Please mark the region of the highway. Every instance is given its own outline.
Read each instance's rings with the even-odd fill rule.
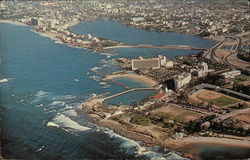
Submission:
[[[237,57],[237,55],[242,46],[242,40],[241,36],[228,36],[224,38],[225,39],[219,42],[205,53],[203,56],[205,58],[210,59],[219,63],[223,63],[226,64],[232,68],[234,68],[250,73],[250,69],[247,67],[250,67],[250,65],[249,63],[242,60]],[[237,43],[236,47],[232,46],[229,54],[223,57],[216,55],[216,50],[221,48],[224,44],[224,43],[227,38],[232,38],[236,40],[237,42]]]

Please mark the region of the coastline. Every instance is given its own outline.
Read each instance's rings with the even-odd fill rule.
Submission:
[[[14,25],[25,26],[29,26],[27,24],[23,23],[10,20],[0,20],[0,23],[6,23]]]
[[[98,124],[103,125],[114,130],[118,133],[126,137],[132,138],[137,140],[141,140],[145,142],[147,144],[151,146],[161,144],[159,145],[165,146],[168,148],[177,147],[183,144],[187,145],[194,144],[201,144],[199,143],[207,144],[211,144],[209,143],[215,144],[224,145],[224,141],[223,140],[219,142],[215,139],[211,140],[213,141],[203,139],[203,137],[197,137],[193,137],[193,138],[197,138],[197,142],[193,142],[192,138],[191,139],[191,140],[186,139],[186,141],[178,140],[174,140],[170,142],[172,143],[165,143],[165,141],[159,137],[153,135],[147,134],[146,134],[142,131],[139,132],[131,131],[118,122],[109,120],[109,119],[104,120],[106,121],[103,120]],[[129,78],[143,82],[153,86],[157,84],[158,83],[151,79],[141,75],[131,74],[121,74],[119,75],[113,75],[107,76],[108,79],[117,78]],[[226,144],[231,146],[238,145],[238,143],[231,142]],[[44,34],[52,39],[54,38],[48,35]],[[43,33],[37,32],[38,34],[42,34]],[[177,143],[179,144],[175,146],[174,144]],[[210,138],[215,138],[217,137],[208,137]],[[247,148],[248,147],[248,143],[246,143]],[[217,138],[219,139],[221,139],[222,138]],[[204,137],[204,138],[208,138],[206,137]],[[119,128],[118,126],[119,123]]]
[[[108,47],[104,47],[103,50],[106,50],[118,48],[148,48],[163,49],[175,49],[186,50],[199,49],[197,48],[193,48],[187,45],[171,45],[159,46],[148,44],[140,44],[136,45],[120,45]]]
[[[189,136],[191,137],[184,138],[183,141],[189,145],[200,144],[209,144],[222,145],[236,147],[241,147],[250,148],[250,137],[249,140],[246,140],[242,141],[244,140],[234,139],[226,138],[210,137],[201,137]]]
[[[198,149],[196,145],[202,145],[206,146],[209,145],[213,145],[244,148],[249,148],[250,150],[250,141],[244,140],[246,141],[240,140],[227,138],[209,137],[194,136],[190,136],[180,139],[173,139],[169,136],[163,133],[160,133],[161,129],[154,126],[147,127],[135,125],[122,120],[117,121],[110,119],[101,119],[94,116],[90,116],[95,119],[98,125],[109,128],[118,134],[133,140],[139,141],[143,141],[144,145],[148,147],[159,146],[181,153],[181,156],[192,159],[197,159],[198,154]]]
[[[149,85],[150,86],[156,86],[158,83],[154,80],[145,76],[141,75],[133,74],[117,74],[115,75],[109,75],[103,80],[110,79],[123,78],[127,78],[132,79],[136,81],[142,82]]]

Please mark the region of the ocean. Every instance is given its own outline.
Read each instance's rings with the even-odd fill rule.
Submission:
[[[66,45],[58,44],[49,38],[40,35],[31,31],[31,27],[0,23],[0,49],[1,69],[0,79],[1,107],[0,115],[2,119],[1,125],[2,131],[1,139],[2,141],[2,153],[5,158],[30,159],[103,159],[107,158],[112,159],[123,159],[142,158],[149,159],[153,158],[174,159],[184,159],[178,153],[157,147],[148,148],[143,146],[142,142],[133,141],[119,135],[108,129],[95,125],[86,115],[77,115],[76,110],[81,108],[81,103],[95,94],[100,94],[108,92],[116,93],[125,89],[111,84],[108,88],[104,88],[100,80],[104,75],[115,71],[120,70],[113,58],[126,56],[131,58],[139,55],[152,56],[164,52],[167,57],[172,58],[178,55],[183,55],[190,54],[190,51],[176,51],[154,49],[150,50],[142,49],[118,49],[107,51],[110,54],[104,53],[100,54],[95,51],[69,47]],[[85,27],[85,22],[79,24],[71,28],[74,31],[85,33],[86,32],[90,33],[96,36],[106,33],[103,37],[134,44],[143,42],[141,35],[145,34],[149,34],[151,38],[145,40],[150,44],[159,44],[157,39],[163,38],[162,44],[178,43],[179,44],[188,44],[199,47],[211,46],[214,42],[196,37],[182,34],[172,33],[160,33],[144,31],[122,25],[116,22],[108,21],[96,21],[96,24],[89,21],[94,28]],[[150,94],[139,92],[136,99],[129,101],[131,94],[109,103],[115,103],[120,101],[125,104],[144,99]],[[143,87],[144,84],[129,80],[123,80],[126,85]],[[121,27],[123,31],[122,35],[113,34],[113,29]],[[132,38],[130,42],[123,35],[127,33],[128,35],[135,34],[136,38]],[[113,27],[112,29],[101,31],[100,25]]]

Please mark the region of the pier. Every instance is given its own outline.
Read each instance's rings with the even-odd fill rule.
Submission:
[[[136,91],[151,90],[158,90],[155,88],[132,88],[134,89],[130,89],[116,94],[106,97],[102,98],[103,101],[116,97],[122,95],[126,94],[130,92]]]
[[[104,80],[109,81],[117,85],[129,90],[130,89],[132,88],[125,85],[122,83],[116,81],[112,79],[106,79]]]
[[[193,47],[186,45],[173,45],[157,46],[149,44],[139,44],[137,45],[120,45],[116,46],[104,47],[101,49],[106,50],[117,48],[150,48],[165,49],[169,49],[184,50],[207,50],[207,48],[203,48]]]

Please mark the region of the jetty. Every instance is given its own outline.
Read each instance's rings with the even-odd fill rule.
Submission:
[[[193,47],[186,45],[171,45],[159,46],[148,44],[139,44],[137,45],[119,45],[115,46],[103,47],[102,50],[107,50],[117,48],[150,48],[165,49],[169,49],[184,50],[206,50],[209,48],[203,48]]]
[[[130,89],[116,94],[106,97],[102,98],[103,100],[104,101],[118,96],[126,94],[130,92],[136,91],[151,90],[159,90],[156,88],[132,88],[134,89]]]
[[[132,88],[130,87],[129,87],[124,84],[119,82],[112,79],[106,79],[104,80],[109,81],[117,85],[129,90],[130,89]]]

